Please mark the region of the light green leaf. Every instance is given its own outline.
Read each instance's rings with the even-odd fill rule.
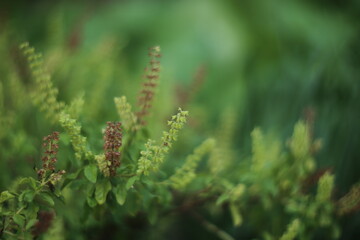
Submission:
[[[118,203],[118,204],[123,205],[125,203],[127,194],[127,190],[123,184],[121,184],[117,186],[113,189],[113,193],[115,194],[116,199]]]
[[[97,166],[94,164],[90,164],[92,165],[87,165],[84,170],[84,174],[85,176],[90,182],[95,183],[96,183],[98,170]]]
[[[0,196],[0,203],[4,202],[10,199],[14,198],[14,195],[12,194],[8,191],[3,191]]]
[[[230,197],[228,193],[224,193],[226,194],[222,194],[218,199],[217,198],[216,205],[220,205],[226,201],[229,200]]]
[[[232,217],[234,226],[240,226],[242,223],[242,217],[240,213],[239,207],[234,203],[230,203],[230,210]]]
[[[109,181],[105,180],[106,181],[99,182],[97,183],[95,191],[95,198],[99,205],[101,205],[105,203],[108,192],[111,190],[111,185]]]

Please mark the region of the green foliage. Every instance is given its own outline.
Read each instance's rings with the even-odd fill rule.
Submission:
[[[251,153],[248,157],[234,149],[238,119],[234,109],[230,107],[224,110],[214,132],[215,138],[206,138],[209,133],[195,130],[196,121],[209,121],[209,116],[198,120],[179,108],[177,113],[167,123],[169,129],[161,133],[166,112],[158,111],[165,105],[152,98],[157,86],[153,80],[159,78],[159,62],[146,71],[148,81],[145,90],[152,92],[149,102],[140,101],[135,111],[125,96],[112,98],[119,93],[112,87],[111,77],[115,70],[115,61],[110,59],[115,42],[110,39],[95,48],[91,59],[70,57],[65,54],[57,58],[53,51],[47,58],[53,61],[48,63],[27,44],[22,44],[22,50],[27,58],[32,75],[31,85],[33,102],[46,117],[32,113],[37,127],[34,131],[48,131],[52,128],[62,128],[60,139],[59,164],[67,173],[48,169],[44,175],[31,171],[30,163],[26,165],[28,177],[23,177],[6,186],[0,195],[0,237],[7,239],[87,239],[91,233],[93,238],[101,238],[108,227],[115,226],[119,228],[110,239],[126,238],[139,231],[131,229],[131,221],[141,225],[157,239],[179,223],[179,219],[190,216],[212,234],[221,239],[233,239],[234,230],[230,234],[219,228],[232,229],[227,224],[230,212],[235,231],[249,231],[252,237],[268,239],[313,239],[318,230],[328,238],[339,238],[340,230],[338,221],[341,216],[356,210],[358,206],[359,187],[355,187],[336,203],[333,197],[335,175],[327,171],[318,171],[314,155],[319,148],[321,142],[312,139],[311,127],[308,121],[296,122],[291,138],[284,144],[273,135],[267,135],[257,126],[251,133]],[[88,64],[101,72],[96,83],[89,99],[86,94],[70,93],[73,86],[65,88],[60,76],[80,79],[73,85],[82,90],[83,84],[92,73],[92,69],[75,71],[71,66],[77,61]],[[5,159],[17,159],[24,162],[21,152],[30,153],[24,149],[28,142],[37,146],[39,139],[29,137],[27,133],[14,129],[15,133],[1,135],[12,150],[6,151]],[[114,118],[123,121],[123,143],[118,147],[108,146],[119,159],[110,154],[104,149],[103,138],[105,122]],[[0,125],[1,131],[13,118],[3,103],[7,97],[3,89],[9,85],[0,82]],[[64,63],[62,69],[54,70],[54,83],[45,70],[44,65],[50,66]],[[184,161],[180,160],[193,144],[203,141]],[[14,87],[25,94],[23,83],[15,76]],[[151,61],[157,61],[160,48],[151,48]],[[60,97],[69,101],[60,102],[56,85],[69,91],[60,92]],[[34,166],[39,164],[40,154],[33,151]],[[115,160],[119,160],[119,166],[110,172],[111,165]],[[105,61],[98,69],[94,67],[101,58]],[[212,219],[217,218],[227,219],[223,223]],[[142,121],[146,114],[148,122]],[[151,108],[153,116],[147,114]],[[185,123],[189,123],[189,127],[184,129]],[[68,57],[69,62],[62,59]],[[42,223],[49,224],[45,228]],[[209,159],[204,158],[209,153]],[[43,215],[48,216],[44,221]]]

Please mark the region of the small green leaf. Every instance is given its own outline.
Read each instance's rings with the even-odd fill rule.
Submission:
[[[36,198],[40,204],[45,205],[52,207],[53,207],[55,203],[54,202],[53,198],[48,194],[46,193],[42,193],[38,195],[37,196]]]
[[[130,178],[129,178],[126,184],[126,190],[130,189],[133,185],[138,179],[138,176],[134,176]]]
[[[92,165],[87,165],[84,170],[84,174],[85,176],[90,182],[95,183],[96,183],[98,170],[97,166],[94,164],[90,164]]]
[[[26,225],[25,229],[28,230],[35,225],[38,221],[37,219],[32,219],[28,221]]]
[[[25,220],[24,216],[20,215],[21,214],[17,214],[13,216],[13,219],[15,223],[21,227],[23,227],[25,224]]]
[[[117,186],[113,189],[113,192],[115,195],[117,201],[119,205],[123,205],[125,203],[127,194],[127,190],[123,184],[121,184]]]
[[[8,191],[3,191],[0,196],[0,203],[4,202],[10,199],[14,198],[14,195],[12,194]]]
[[[99,205],[101,205],[105,203],[108,192],[111,190],[111,185],[109,181],[107,180],[103,180],[105,181],[99,182],[97,183],[95,191],[95,198]]]

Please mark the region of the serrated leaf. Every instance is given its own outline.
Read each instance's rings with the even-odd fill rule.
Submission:
[[[14,195],[12,194],[8,191],[3,191],[0,196],[0,203],[4,202],[10,199],[14,198]]]
[[[101,205],[105,203],[108,192],[111,190],[111,185],[109,181],[107,180],[103,180],[105,181],[99,182],[97,183],[95,191],[95,198],[99,205]]]
[[[138,180],[138,176],[134,176],[130,178],[129,178],[127,182],[125,187],[127,191],[129,189],[133,186],[133,184]]]
[[[28,221],[26,225],[25,229],[28,230],[35,225],[38,221],[37,219],[32,219]]]
[[[94,164],[90,164],[92,165],[87,165],[84,170],[84,174],[85,176],[90,182],[95,183],[96,183],[98,170],[97,166]]]
[[[121,184],[117,186],[113,189],[113,193],[115,194],[116,200],[117,201],[119,205],[123,205],[125,203],[127,194],[127,190],[123,184]]]
[[[13,219],[15,223],[21,227],[23,227],[25,224],[25,220],[24,216],[20,215],[21,214],[17,214],[13,216]]]

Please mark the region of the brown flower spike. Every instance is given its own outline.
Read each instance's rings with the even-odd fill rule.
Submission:
[[[38,175],[40,178],[44,178],[46,172],[54,173],[55,171],[55,164],[57,161],[57,156],[59,145],[58,146],[59,136],[59,132],[53,132],[53,133],[43,138],[43,142],[42,146],[44,150],[44,152],[42,158],[41,157],[42,163],[42,169],[38,170]]]
[[[155,92],[155,88],[157,87],[158,83],[160,68],[160,61],[158,60],[161,56],[160,51],[160,47],[156,46],[149,49],[149,55],[150,59],[149,66],[145,70],[145,76],[144,76],[146,80],[143,84],[143,86],[139,96],[138,103],[140,110],[136,113],[138,120],[141,125],[146,125],[146,121],[143,118],[149,114],[149,110],[152,106],[152,102]]]
[[[107,125],[104,136],[104,145],[105,159],[108,163],[111,177],[116,175],[116,170],[120,165],[121,164],[120,159],[121,153],[120,155],[119,149],[122,145],[122,136],[121,123],[119,122],[107,122]]]

